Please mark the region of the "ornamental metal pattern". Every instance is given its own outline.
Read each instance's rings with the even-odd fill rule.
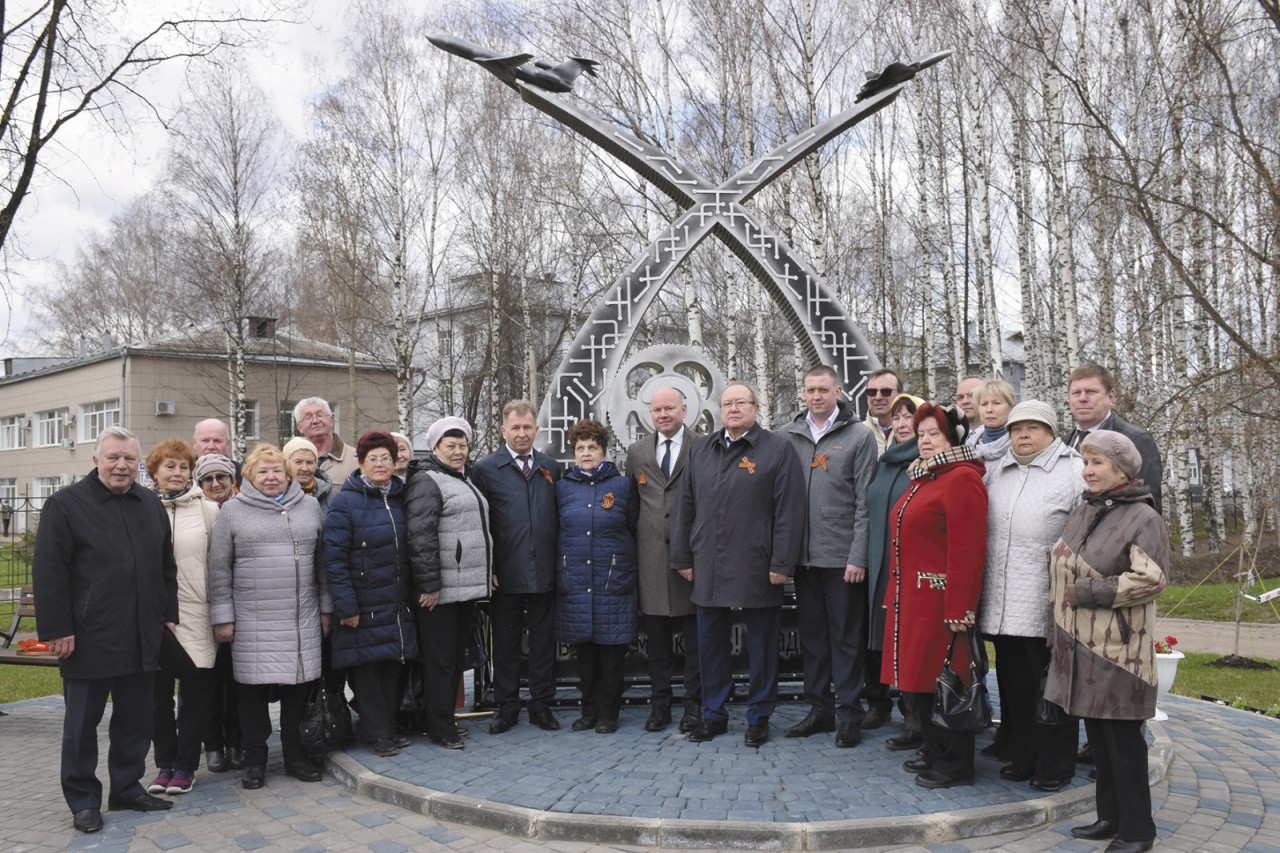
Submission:
[[[684,212],[644,249],[585,321],[554,374],[540,410],[539,424],[548,453],[563,459],[572,459],[566,433],[573,424],[586,416],[611,420],[628,409],[647,424],[648,413],[607,400],[611,389],[627,379],[619,373],[638,323],[673,272],[705,238],[714,233],[758,278],[782,312],[809,360],[833,367],[855,404],[859,403],[866,375],[880,365],[861,331],[807,261],[742,205],[815,149],[892,103],[910,78],[878,88],[869,83],[862,101],[805,131],[752,162],[720,185],[708,180],[666,152],[615,125],[550,96],[513,73],[509,62],[528,57],[520,54],[507,63],[481,63],[529,103],[617,157],[673,200]],[[938,62],[950,53],[945,51],[917,61],[910,73]],[[665,373],[677,365],[658,360]],[[615,432],[625,425],[614,421]]]

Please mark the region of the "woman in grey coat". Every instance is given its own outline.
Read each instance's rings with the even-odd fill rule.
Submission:
[[[471,637],[474,602],[489,595],[492,560],[487,501],[467,476],[467,461],[472,429],[465,419],[448,416],[433,423],[425,436],[433,452],[408,479],[404,498],[410,560],[416,598],[416,616],[424,683],[426,729],[432,741],[448,749],[463,749],[462,731],[455,723],[455,698],[463,664],[463,653]]]
[[[1007,420],[1012,449],[1000,460],[989,464],[986,477],[989,497],[987,555],[979,614],[979,629],[995,646],[1002,721],[1011,743],[1012,763],[1000,770],[1002,778],[1027,782],[1040,791],[1055,791],[1067,784],[1074,774],[1078,724],[1072,717],[1057,725],[1036,724],[1035,711],[1040,683],[1051,660],[1046,640],[1050,627],[1050,563],[1052,547],[1063,531],[1070,513],[1081,501],[1079,486],[1083,463],[1079,455],[1056,437],[1056,414],[1052,406],[1039,401],[1024,401],[1013,408]]]
[[[268,739],[272,729],[267,708],[274,691],[281,701],[281,736],[286,773],[304,782],[316,782],[322,777],[318,768],[309,760],[301,744],[299,728],[311,683],[321,675],[321,634],[326,634],[332,606],[317,555],[323,517],[316,499],[304,494],[292,477],[285,455],[274,445],[260,444],[250,453],[243,467],[244,478],[240,494],[223,506],[214,529],[209,558],[211,616],[218,641],[231,643],[234,678],[239,685],[239,706],[246,766],[242,784],[248,790],[264,786]]]

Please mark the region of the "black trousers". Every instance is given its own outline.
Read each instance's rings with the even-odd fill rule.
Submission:
[[[731,631],[737,617],[745,622],[749,672],[747,721],[750,726],[766,722],[776,706],[779,670],[778,650],[781,626],[781,607],[731,609],[698,606],[697,611],[700,667],[704,698],[703,720],[727,720],[728,714],[724,707],[732,692]]]
[[[348,673],[346,669],[340,668],[335,669],[332,665],[332,630],[327,634],[323,634],[321,643],[322,661],[322,677],[326,689],[331,695],[339,697],[346,704],[346,688],[348,681]]]
[[[813,711],[843,723],[860,723],[865,715],[861,700],[865,677],[865,635],[866,583],[849,584],[844,581],[844,568],[799,566],[794,575],[798,621],[798,632],[803,655],[804,675],[804,694]]]
[[[192,668],[177,673],[164,668],[155,676],[153,707],[153,728],[154,760],[157,768],[195,772],[199,766],[202,738],[207,726],[207,721],[214,680],[214,669]],[[175,712],[175,683],[177,688],[176,717]]]
[[[398,706],[399,687],[402,664],[397,660],[361,664],[351,668],[347,672],[355,693],[359,714],[358,727],[359,737],[367,743],[386,738],[392,738],[395,730],[394,714]]]
[[[933,769],[951,778],[970,779],[974,778],[975,748],[975,737],[973,733],[955,732],[935,725],[932,721],[933,693],[917,693],[912,695],[919,713],[924,744],[925,758]]]
[[[65,800],[73,812],[102,806],[102,785],[95,775],[98,759],[98,729],[109,695],[112,702],[112,713],[109,725],[108,771],[111,795],[131,797],[145,792],[139,782],[146,769],[146,757],[151,744],[153,671],[101,679],[63,679],[65,709],[61,761],[61,782]]]
[[[300,726],[308,696],[313,686],[312,682],[293,685],[254,684],[239,684],[239,713],[246,766],[262,766],[266,764],[268,753],[267,741],[272,731],[269,708],[273,692],[278,695],[280,703],[280,734],[285,765],[291,765],[308,757],[301,741]]]
[[[1078,721],[1068,716],[1062,725],[1050,726],[1035,723],[1035,707],[1038,700],[1040,679],[1050,661],[1050,652],[1043,638],[994,635],[989,637],[995,646],[1002,721],[1012,739],[1013,764],[1015,768],[1034,771],[1034,780],[1046,782],[1068,779],[1074,776],[1078,741]]]
[[[474,601],[439,604],[432,610],[415,608],[425,699],[426,730],[429,737],[438,740],[456,735],[455,711],[458,683],[463,671],[463,655],[471,638],[474,610]]]
[[[555,654],[554,623],[554,593],[505,593],[495,591],[491,599],[490,609],[492,624],[494,667],[494,697],[499,707],[498,715],[512,720],[518,715],[520,707],[519,679],[522,656],[522,630],[528,633],[528,680],[530,695],[529,709],[531,713],[549,709],[555,690],[553,673]]]
[[[614,721],[618,719],[622,695],[624,691],[624,661],[628,645],[608,645],[593,643],[582,643],[574,645],[579,661],[580,688],[582,693],[582,717],[589,720]]]
[[[864,684],[862,696],[869,710],[878,708],[887,714],[891,710],[892,704],[889,685],[882,682],[880,676],[883,659],[883,651],[866,648],[864,652]]]
[[[1096,792],[1097,818],[1114,822],[1118,828],[1118,838],[1127,841],[1147,841],[1156,838],[1148,779],[1148,749],[1143,733],[1143,720],[1103,720],[1084,718],[1087,739],[1092,748],[1097,777]]]
[[[698,659],[697,624],[696,615],[670,617],[642,614],[642,622],[646,637],[646,646],[651,687],[651,704],[669,709],[674,701],[672,684],[675,666],[675,633],[679,631],[683,640],[684,665],[683,669],[684,703],[686,707],[700,713],[702,693]]]
[[[233,676],[230,643],[220,643],[218,649],[212,679],[212,691],[209,702],[209,711],[204,737],[204,750],[217,751],[241,747],[242,735],[240,719],[239,686]]]

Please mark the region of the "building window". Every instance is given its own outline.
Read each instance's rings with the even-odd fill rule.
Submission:
[[[63,485],[63,479],[59,476],[51,477],[37,477],[33,478],[33,497],[37,499],[42,500],[51,496]]]
[[[259,427],[260,422],[259,415],[259,405],[257,401],[251,400],[244,400],[244,406],[245,410],[244,415],[245,437],[249,439],[254,439],[258,438],[260,434]]]
[[[68,437],[66,425],[69,415],[68,409],[60,409],[38,412],[34,415],[34,446],[39,447],[58,446]]]
[[[21,415],[0,418],[0,450],[26,448],[25,416]]]
[[[103,430],[120,424],[120,408],[119,399],[113,399],[80,405],[77,420],[78,442],[94,442]]]

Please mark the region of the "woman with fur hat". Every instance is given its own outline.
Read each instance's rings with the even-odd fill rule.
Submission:
[[[431,424],[425,438],[432,451],[407,478],[405,501],[409,551],[414,590],[414,611],[420,642],[427,733],[433,742],[448,749],[463,749],[462,730],[455,722],[455,698],[463,667],[463,654],[472,635],[475,602],[489,595],[492,563],[488,501],[469,479],[467,462],[473,428],[461,417],[444,417]]]
[[[1048,403],[1030,400],[1015,405],[1008,415],[1009,451],[1000,459],[989,462],[986,475],[989,501],[987,551],[978,627],[994,645],[999,665],[996,671],[1001,707],[1001,721],[1013,761],[999,772],[1002,778],[1026,782],[1039,791],[1055,791],[1066,785],[1074,775],[1078,724],[1073,718],[1056,725],[1036,724],[1035,711],[1041,680],[1050,660],[1046,640],[1052,620],[1049,608],[1051,549],[1064,529],[1070,512],[1080,503],[1079,484],[1083,464],[1079,455],[1056,436],[1056,412]]]
[[[953,638],[957,638],[952,659],[956,672],[968,674],[970,662],[969,647],[958,635],[975,629],[986,546],[987,493],[982,481],[983,464],[964,443],[968,430],[966,418],[956,409],[926,402],[917,409],[913,419],[920,456],[907,467],[911,483],[890,513],[889,574],[884,602],[887,609],[881,679],[914,696],[922,722],[923,754],[904,763],[904,769],[916,773],[916,784],[933,789],[972,784],[974,772],[974,734],[948,731],[933,724],[929,711],[935,685]]]
[[[1084,721],[1097,772],[1096,798],[1097,822],[1072,829],[1072,836],[1085,839],[1114,839],[1106,849],[1111,853],[1134,853],[1152,848],[1156,834],[1147,776],[1147,747],[1142,728],[1155,711],[1156,679],[1154,644],[1155,599],[1165,587],[1170,555],[1168,528],[1154,506],[1150,488],[1136,479],[1143,461],[1132,440],[1117,431],[1095,430],[1082,441],[1083,478],[1088,488],[1052,552],[1053,655],[1044,697]]]

